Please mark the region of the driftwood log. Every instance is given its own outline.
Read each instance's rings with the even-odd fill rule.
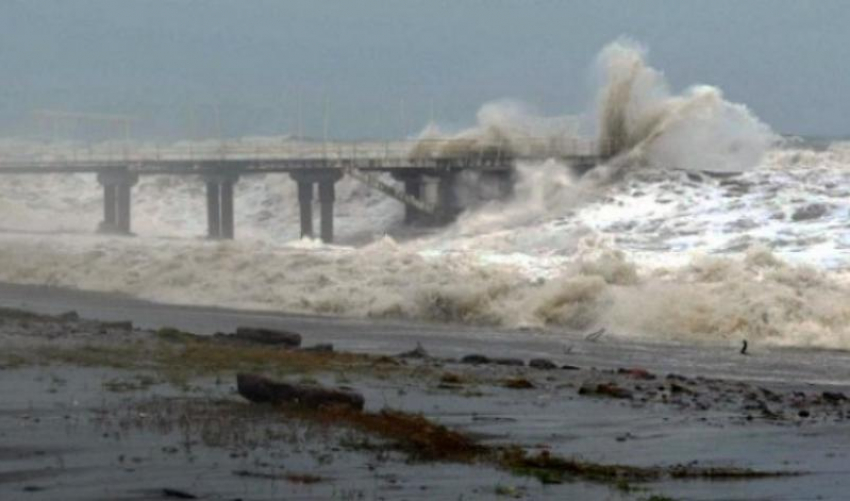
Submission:
[[[239,394],[248,400],[255,403],[288,404],[295,404],[311,408],[319,408],[329,406],[345,406],[358,410],[362,410],[364,405],[364,399],[361,394],[351,391],[333,389],[312,385],[293,384],[278,382],[259,375],[238,373],[237,378],[237,387]]]

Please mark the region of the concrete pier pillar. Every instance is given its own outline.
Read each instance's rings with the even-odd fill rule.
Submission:
[[[221,172],[215,171],[204,175],[206,187],[207,205],[208,237],[212,239],[231,239],[235,238],[234,197],[234,186],[238,179],[238,174],[231,172]]]
[[[231,179],[225,178],[220,185],[220,195],[221,201],[220,205],[221,213],[220,221],[221,227],[221,238],[226,239],[234,239],[235,235],[234,212],[234,189],[235,179]]]
[[[405,193],[418,199],[423,199],[423,181],[421,176],[416,177],[409,177],[403,180]],[[405,205],[405,213],[404,220],[406,224],[414,224],[422,219],[422,213],[414,207],[410,205]]]
[[[111,169],[98,172],[98,182],[103,186],[104,196],[104,217],[99,226],[99,232],[127,235],[131,234],[132,188],[138,180],[138,175],[129,172],[125,169]]]
[[[117,216],[116,226],[119,233],[124,234],[131,234],[131,209],[132,185],[126,182],[122,182],[115,187],[117,198],[116,202]]]
[[[424,175],[420,172],[394,172],[393,177],[397,180],[403,183],[405,194],[416,198],[420,200],[424,200]],[[413,206],[405,204],[405,208],[404,221],[406,225],[411,225],[423,222],[426,218],[424,214]]]
[[[103,220],[100,227],[101,231],[110,231],[116,227],[117,214],[116,203],[116,186],[113,184],[102,184],[104,193],[104,213]]]
[[[456,191],[458,174],[452,171],[448,171],[443,173],[439,176],[437,188],[437,205],[441,222],[447,222],[453,220],[460,211],[460,207]]]
[[[332,243],[334,234],[333,205],[335,200],[335,180],[325,180],[319,182],[320,221],[320,235],[323,242],[328,243]]]
[[[342,172],[337,169],[324,168],[320,169],[314,168],[307,168],[291,171],[290,176],[297,182],[298,190],[298,198],[300,213],[301,237],[314,237],[313,228],[313,197],[314,185],[318,184],[320,211],[320,236],[323,242],[332,243],[334,236],[333,208],[335,199],[335,184],[342,176]]]
[[[220,184],[214,180],[206,179],[207,208],[208,238],[213,239],[217,239],[221,237],[220,208]]]
[[[313,238],[313,217],[312,213],[313,191],[313,181],[297,181],[298,189],[298,196],[300,215],[300,232],[301,238]]]

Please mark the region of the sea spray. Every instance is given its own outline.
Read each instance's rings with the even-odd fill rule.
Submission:
[[[554,157],[582,152],[591,153],[588,141],[580,133],[581,117],[568,115],[545,116],[527,104],[516,100],[502,99],[486,103],[479,109],[474,126],[457,130],[446,128],[436,123],[429,123],[415,138],[416,142],[410,153],[411,157],[443,156],[460,157],[500,156],[504,158],[519,157]]]
[[[618,163],[623,168],[639,163],[648,163],[659,167],[717,171],[742,171],[757,166],[764,152],[775,139],[769,128],[761,122],[744,106],[726,101],[718,88],[704,85],[693,86],[679,95],[672,94],[662,73],[646,64],[646,50],[634,42],[623,39],[608,45],[599,55],[597,65],[604,83],[599,93],[597,117],[598,123],[598,146],[600,155],[607,159],[620,159]]]

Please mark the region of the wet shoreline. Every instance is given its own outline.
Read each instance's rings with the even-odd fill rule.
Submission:
[[[49,323],[5,318],[0,328],[6,350],[0,380],[4,403],[0,412],[0,492],[26,499],[165,499],[162,488],[181,490],[204,499],[372,499],[521,498],[648,499],[655,494],[677,499],[762,499],[841,498],[846,487],[847,411],[847,353],[753,348],[748,357],[731,348],[628,343],[606,335],[592,342],[582,333],[531,333],[422,323],[291,316],[168,306],[73,291],[2,285],[0,304],[52,315],[75,309],[83,319]],[[362,392],[372,413],[387,408],[418,414],[492,445],[517,444],[535,451],[600,463],[650,467],[686,464],[806,473],[797,477],[726,481],[587,482],[583,479],[554,485],[480,464],[412,462],[392,450],[352,448],[352,435],[344,430],[282,420],[267,413],[232,416],[224,405],[243,411],[251,406],[234,394],[234,364],[175,376],[146,344],[165,325],[204,335],[246,324],[301,332],[305,345],[332,342],[339,357],[362,357],[370,362],[316,367],[292,366],[292,358],[277,359],[256,369],[279,379],[353,388]],[[419,344],[428,352],[425,358],[397,357]],[[213,351],[180,358],[190,368]],[[27,352],[47,358],[26,360]],[[17,349],[24,358],[8,358]]]

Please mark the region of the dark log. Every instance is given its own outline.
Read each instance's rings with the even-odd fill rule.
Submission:
[[[403,352],[397,355],[398,358],[425,359],[430,358],[430,355],[420,343],[417,343],[416,348],[409,351]]]
[[[198,499],[197,496],[185,491],[177,489],[169,488],[162,488],[162,496],[165,498],[188,499]]]
[[[234,336],[235,339],[246,341],[253,343],[295,348],[301,346],[302,336],[297,333],[281,330],[263,328],[243,327],[238,327]]]
[[[480,354],[471,354],[465,356],[461,359],[461,363],[468,364],[477,365],[488,364],[492,362],[490,358]]]
[[[237,387],[239,394],[248,400],[255,403],[288,404],[295,404],[312,408],[319,408],[327,406],[346,406],[361,411],[365,403],[362,395],[356,392],[326,388],[319,386],[309,385],[291,384],[273,381],[265,377],[253,374],[247,374],[239,373],[237,377]]]
[[[578,395],[606,397],[620,399],[632,399],[633,395],[631,391],[625,388],[619,386],[613,383],[594,384],[588,383],[583,384],[578,391]]]
[[[494,364],[498,365],[511,366],[524,366],[525,364],[523,360],[514,358],[496,358],[491,360]]]
[[[559,368],[555,363],[548,359],[542,358],[537,358],[532,360],[528,363],[530,367],[541,370],[553,370]]]

